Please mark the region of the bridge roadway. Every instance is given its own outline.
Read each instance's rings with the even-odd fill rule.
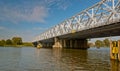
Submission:
[[[102,0],[96,4],[84,10],[68,19],[64,21],[57,25],[56,25],[42,33],[35,38],[33,42],[35,45],[36,46],[38,45],[36,44],[40,44],[44,47],[59,47],[76,48],[80,48],[84,49],[88,48],[87,41],[87,39],[94,38],[102,37],[115,36],[120,36],[120,0]]]

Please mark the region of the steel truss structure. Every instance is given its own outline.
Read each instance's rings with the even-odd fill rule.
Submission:
[[[120,22],[120,0],[103,0],[101,1],[89,8],[84,10],[81,12],[75,15],[68,19],[53,27],[42,33],[35,38],[34,41],[39,41],[52,38],[67,34],[81,31],[97,27],[107,25],[118,22]]]

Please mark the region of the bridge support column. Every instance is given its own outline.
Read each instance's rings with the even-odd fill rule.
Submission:
[[[67,48],[80,49],[87,49],[88,48],[88,44],[86,39],[71,39],[69,40],[64,40],[64,44],[65,45],[66,45]],[[66,46],[62,46],[64,47]],[[66,44],[65,42],[66,41]]]
[[[62,40],[60,40],[60,39],[56,37],[55,39],[54,37],[54,43],[53,47],[57,47],[62,48]]]
[[[77,40],[75,40],[74,48],[75,48],[79,47],[77,46],[78,44],[77,45]]]
[[[74,48],[81,49],[87,49],[88,48],[88,44],[86,39],[75,39],[74,44]]]
[[[86,39],[72,39],[68,40],[66,39],[62,40],[64,39],[54,38],[54,43],[53,47],[55,47],[64,48],[62,47],[68,48],[81,49],[87,49],[88,48],[87,41]]]
[[[41,44],[42,47],[47,48],[45,47],[49,48],[53,46],[51,45],[54,43],[50,42],[46,43],[42,42],[38,42],[40,43],[37,43],[36,48],[38,44]]]
[[[70,40],[70,48],[73,48],[73,42],[72,44],[73,40]]]
[[[66,40],[64,38],[63,43],[63,47],[66,47]]]
[[[34,47],[37,47],[38,43],[37,42],[33,42]]]
[[[49,47],[49,43],[46,43],[46,47]]]

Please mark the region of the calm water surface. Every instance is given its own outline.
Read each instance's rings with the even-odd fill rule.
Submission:
[[[110,59],[109,52],[109,48],[101,48],[99,49],[95,48],[91,48],[87,50],[71,49],[60,49],[56,48],[52,49],[48,48],[43,48],[39,49],[26,47],[21,48],[7,47],[0,47],[0,71],[120,71],[120,63],[116,61],[111,61]]]

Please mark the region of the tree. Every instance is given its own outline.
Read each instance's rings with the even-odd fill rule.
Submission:
[[[99,40],[96,40],[95,45],[96,47],[100,47],[104,46],[103,42]]]
[[[103,40],[105,46],[107,47],[111,46],[110,45],[109,39],[104,39],[106,40]]]
[[[22,43],[22,38],[20,37],[14,37],[12,38],[13,44],[17,45],[21,45]]]
[[[0,46],[4,46],[5,44],[5,40],[1,40],[0,42]]]
[[[12,45],[12,41],[9,39],[6,40],[6,45]]]

